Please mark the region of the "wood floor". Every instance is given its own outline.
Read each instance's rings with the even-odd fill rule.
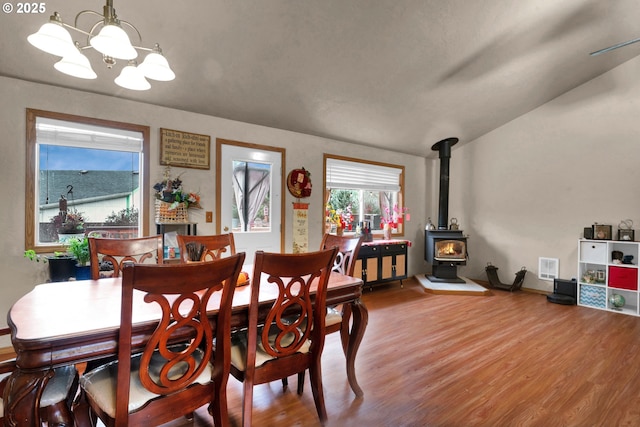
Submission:
[[[435,295],[426,293],[415,280],[405,280],[403,289],[397,283],[365,292],[364,301],[369,309],[369,324],[356,363],[359,382],[365,393],[363,398],[355,398],[346,381],[344,363],[337,334],[329,335],[323,358],[323,379],[329,420],[327,426],[397,427],[402,426],[491,426],[639,426],[640,419],[640,318],[574,306],[565,306],[548,303],[544,295],[494,290],[490,296]],[[295,392],[296,378],[290,378],[290,389],[284,393],[279,382],[257,386],[254,401],[254,426],[319,426],[307,377],[304,396],[299,398]],[[229,404],[234,426],[240,425],[241,386],[234,378],[229,378]],[[212,425],[204,409],[200,409],[193,425],[202,426]],[[192,425],[182,420],[169,425],[174,426]]]

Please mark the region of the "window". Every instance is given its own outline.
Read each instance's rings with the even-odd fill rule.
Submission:
[[[404,167],[401,166],[328,155],[324,155],[325,168],[325,231],[329,232],[336,227],[336,222],[341,221],[344,226],[346,232],[357,232],[358,227],[368,224],[374,233],[379,233],[386,222],[391,226],[392,234],[404,235],[403,222],[407,219],[407,211],[403,204]]]
[[[29,109],[27,113],[27,179],[25,248],[42,252],[62,251],[64,240],[71,234],[95,232],[107,237],[141,237],[149,227],[147,217],[149,188],[148,177],[149,127]]]
[[[271,232],[271,226],[269,219],[271,175],[271,164],[263,163],[233,160],[233,176],[232,180],[233,196],[231,204],[232,208],[232,232],[236,233],[243,232]]]

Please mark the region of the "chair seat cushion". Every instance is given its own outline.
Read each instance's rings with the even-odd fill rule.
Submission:
[[[116,390],[118,362],[114,361],[101,366],[82,376],[80,380],[81,386],[94,402],[98,404],[103,411],[107,413],[110,417],[115,418]],[[141,355],[132,356],[130,382],[129,413],[136,411],[147,402],[159,396],[146,389],[141,383],[139,374]],[[166,361],[157,351],[152,357],[149,368],[149,372],[152,379],[157,380],[160,370]],[[211,381],[213,368],[210,362],[194,382],[205,384]],[[177,364],[170,372],[169,377],[180,377],[186,370],[186,361],[182,364]],[[198,364],[202,361],[204,353],[199,349],[193,354]],[[180,351],[174,347],[173,351]]]
[[[342,313],[338,310],[332,307],[327,307],[327,313],[325,319],[325,327],[331,326],[342,322]]]
[[[231,364],[240,371],[244,371],[246,367],[247,351],[247,331],[240,331],[233,334],[231,338]],[[262,328],[258,328],[258,348],[256,352],[256,358],[255,365],[256,367],[260,366],[274,358],[265,351],[260,341],[260,337],[262,333]],[[308,353],[310,348],[311,340],[307,340],[298,351],[301,353]],[[285,346],[289,345],[293,340],[293,334],[288,334],[282,341],[282,345]],[[275,341],[276,333],[274,333],[269,335],[269,340],[272,345]],[[288,335],[290,339],[286,339]]]
[[[325,328],[342,322],[342,312],[334,307],[326,307]],[[301,329],[306,328],[306,318],[301,325]]]
[[[68,397],[69,392],[76,378],[77,372],[74,366],[66,366],[54,369],[54,376],[49,381],[44,389],[40,403],[40,407],[42,408],[59,403]]]

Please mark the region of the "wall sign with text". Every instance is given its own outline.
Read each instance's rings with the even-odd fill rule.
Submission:
[[[180,131],[160,128],[160,164],[165,165],[201,169],[210,169],[210,136],[191,133]]]
[[[307,253],[309,248],[308,243],[308,211],[309,203],[293,203],[293,253]]]

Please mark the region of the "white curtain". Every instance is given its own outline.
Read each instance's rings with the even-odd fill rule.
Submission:
[[[248,225],[255,219],[259,208],[262,204],[270,189],[270,168],[258,167],[258,165],[250,163],[242,163],[233,169],[233,188],[242,230],[249,231]]]
[[[381,214],[381,219],[393,219],[393,207],[391,202],[392,194],[388,192],[381,191],[379,194],[379,199]],[[387,214],[387,210],[390,212]]]

